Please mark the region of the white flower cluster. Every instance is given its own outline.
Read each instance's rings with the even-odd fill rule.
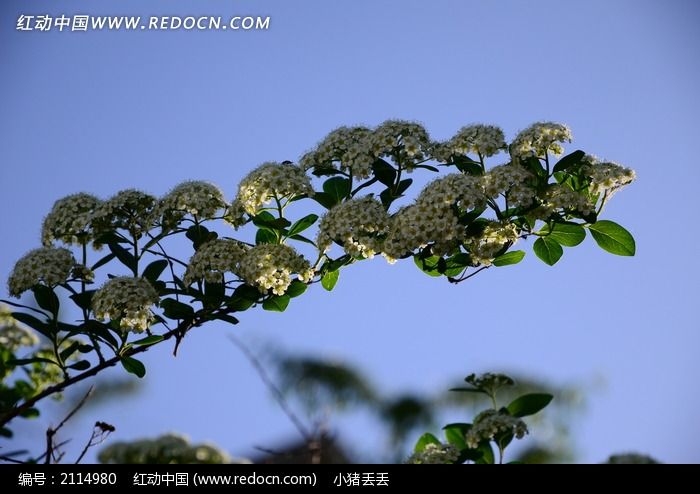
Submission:
[[[390,156],[400,162],[403,167],[410,171],[416,163],[427,159],[431,145],[428,134],[424,127],[419,123],[401,120],[388,120],[376,128],[368,139],[368,144],[372,154],[376,157]]]
[[[235,225],[240,225],[243,220],[242,216],[244,212],[252,215],[256,214],[259,208],[275,198],[280,200],[306,194],[312,196],[314,192],[309,178],[300,167],[289,163],[265,162],[248,174],[239,184],[237,196],[230,208],[228,216],[230,221]]]
[[[591,179],[589,190],[592,194],[606,195],[609,199],[618,190],[631,183],[636,179],[636,175],[635,171],[612,162],[599,162],[592,157],[590,157],[587,164],[585,164],[582,171]]]
[[[652,457],[648,455],[632,452],[628,453],[616,454],[609,457],[605,463],[612,464],[657,464],[660,462]]]
[[[467,433],[465,439],[467,446],[472,449],[477,448],[482,441],[491,441],[502,434],[512,434],[518,439],[523,438],[528,432],[526,424],[520,419],[511,415],[491,409],[480,413],[475,420],[473,426]]]
[[[543,157],[549,152],[558,155],[562,154],[564,150],[560,143],[572,141],[572,134],[569,128],[563,124],[551,122],[539,122],[532,125],[519,133],[513,141],[511,145],[510,151],[514,161],[532,156]]]
[[[510,386],[514,384],[514,380],[505,374],[495,373],[485,373],[480,375],[472,374],[470,375],[464,380],[476,388],[485,391],[490,394],[492,394],[498,389],[504,386]]]
[[[374,158],[368,146],[368,140],[372,133],[369,128],[357,126],[359,127],[341,127],[333,131],[319,143],[315,149],[305,154],[300,160],[301,169],[307,170],[311,168],[330,168],[351,171],[354,177],[361,179],[369,177]]]
[[[458,460],[459,452],[452,444],[443,444],[439,445],[434,443],[426,445],[422,451],[413,453],[406,461],[407,464],[453,464]]]
[[[196,281],[204,280],[214,283],[221,283],[226,272],[239,273],[240,262],[248,248],[245,245],[235,240],[229,239],[216,239],[203,244],[190,259],[183,280],[187,287]]]
[[[11,310],[6,306],[0,303],[0,347],[6,348],[14,353],[21,347],[30,347],[39,343],[39,340],[35,334],[18,323],[11,315]]]
[[[437,144],[434,153],[434,157],[440,161],[448,161],[452,155],[466,155],[470,153],[474,153],[483,157],[490,157],[507,148],[504,133],[500,127],[488,125],[470,125],[462,128],[449,140],[443,143]]]
[[[109,232],[119,229],[127,230],[139,238],[153,227],[155,222],[154,209],[158,200],[153,196],[135,189],[128,189],[119,192],[109,199],[100,203],[95,209],[91,219],[92,226],[96,235],[105,232]]]
[[[533,204],[536,194],[536,190],[527,183],[534,178],[534,175],[523,167],[517,164],[509,163],[494,167],[488,171],[484,177],[484,183],[485,193],[490,197],[495,199],[502,194],[507,196],[509,207],[526,207]]]
[[[122,331],[144,332],[155,319],[150,307],[159,302],[158,294],[149,281],[143,278],[127,277],[116,277],[107,281],[94,295],[92,301],[92,308],[97,319],[104,320],[118,320]]]
[[[469,250],[470,257],[473,262],[485,266],[490,266],[493,260],[497,255],[505,246],[513,244],[517,242],[519,233],[517,227],[512,223],[490,222],[478,237],[468,239],[465,243],[465,247]]]
[[[284,295],[292,280],[291,276],[296,273],[300,281],[309,282],[313,278],[314,272],[309,263],[291,247],[283,244],[260,244],[248,249],[240,262],[240,275],[249,285],[257,287],[263,294],[270,290],[277,295]]]
[[[327,252],[334,241],[342,245],[347,254],[372,258],[377,252],[381,251],[381,240],[376,236],[388,233],[390,226],[390,218],[380,202],[369,196],[359,199],[353,199],[342,203],[334,207],[323,216],[319,224],[319,232],[317,238],[318,249],[322,252]]]
[[[246,461],[232,459],[227,453],[214,446],[205,444],[192,445],[186,437],[174,434],[167,434],[154,439],[145,439],[128,442],[116,442],[101,450],[97,459],[104,464],[216,464],[249,463]]]
[[[555,211],[561,209],[567,211],[575,211],[585,215],[590,214],[594,212],[595,206],[586,194],[575,191],[566,185],[559,184],[555,184],[550,186],[545,194],[544,203],[538,214],[539,217],[545,219]]]
[[[10,295],[18,298],[24,292],[38,284],[42,284],[52,287],[67,281],[75,262],[73,255],[69,250],[62,248],[42,247],[31,251],[17,261],[8,280],[8,288]]]
[[[434,243],[433,254],[440,255],[449,252],[464,236],[464,228],[460,225],[455,206],[463,210],[475,209],[484,206],[486,199],[483,189],[481,178],[462,174],[456,172],[430,182],[421,192],[413,205],[401,209],[393,216],[391,228],[384,243],[384,252],[390,262],[430,243]]]
[[[201,220],[214,218],[218,212],[227,206],[222,192],[218,187],[210,183],[202,181],[185,181],[175,187],[161,199],[156,209],[156,216],[161,218],[163,225],[167,228],[173,228],[185,215],[189,214]]]
[[[81,264],[75,264],[71,271],[71,277],[76,280],[80,280],[87,283],[92,283],[94,280],[95,274],[93,270],[86,266]]]
[[[44,246],[51,246],[56,239],[68,244],[86,243],[93,238],[90,226],[93,212],[101,201],[95,196],[85,193],[77,193],[65,197],[55,202],[52,209],[43,221],[41,238]]]

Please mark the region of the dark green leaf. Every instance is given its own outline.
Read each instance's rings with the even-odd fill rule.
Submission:
[[[37,357],[32,358],[18,359],[10,359],[4,363],[8,365],[14,366],[18,366],[30,364],[35,363],[46,363],[55,365],[59,365],[56,362],[50,359]]]
[[[126,371],[135,375],[140,378],[144,377],[146,373],[146,369],[142,362],[132,357],[123,357],[121,360],[122,365]]]
[[[21,417],[29,419],[35,418],[39,417],[40,413],[38,409],[34,408],[29,408],[20,414]]]
[[[437,277],[442,276],[438,269],[438,263],[442,258],[438,256],[431,256],[427,258],[421,258],[418,254],[413,256],[414,262],[418,268],[426,274],[433,277]]]
[[[324,289],[328,291],[332,291],[336,284],[339,278],[339,270],[329,271],[324,274],[321,279],[321,283]]]
[[[325,266],[325,271],[335,271],[346,265],[347,265],[353,262],[352,256],[348,255],[344,255],[334,260],[330,260]]]
[[[413,182],[413,180],[411,179],[404,179],[399,182],[397,189],[394,193],[394,196],[397,197],[401,196],[410,186]]]
[[[487,394],[486,392],[480,389],[471,387],[458,387],[456,388],[452,388],[448,391],[459,392],[480,393]]]
[[[103,257],[94,264],[90,269],[93,271],[106,264],[116,257],[113,253],[110,253]]]
[[[167,260],[162,259],[160,260],[156,260],[149,264],[144,270],[142,276],[152,282],[157,281],[163,271],[167,268],[168,264]]]
[[[194,225],[187,229],[186,237],[192,241],[194,249],[198,250],[200,246],[207,242],[211,240],[210,235],[210,231],[205,227],[201,225]]]
[[[393,185],[396,178],[397,172],[389,163],[382,159],[378,159],[373,163],[372,168],[375,176],[379,181],[381,183],[389,187]]]
[[[429,444],[433,444],[440,445],[442,444],[440,440],[431,433],[425,433],[419,438],[415,445],[414,452],[418,453],[423,451]]]
[[[91,334],[96,336],[110,345],[114,348],[118,347],[119,344],[114,336],[110,331],[108,325],[95,320],[88,320],[88,321],[80,325],[80,329],[88,334]]]
[[[135,346],[143,346],[156,344],[164,339],[164,337],[160,335],[152,335],[136,341],[132,343]]]
[[[559,172],[578,164],[585,155],[585,151],[577,150],[561,158],[556,164],[553,169],[553,172]]]
[[[164,311],[165,316],[171,319],[187,319],[194,316],[194,309],[190,306],[186,304],[170,298],[161,300],[160,305]]]
[[[132,271],[132,272],[136,270],[137,265],[137,261],[133,254],[117,243],[111,242],[107,244],[110,250],[122,264]]]
[[[0,427],[0,436],[3,437],[8,438],[12,438],[13,436],[13,432],[9,429],[5,427]]]
[[[264,301],[262,306],[264,310],[279,312],[284,312],[288,305],[290,300],[290,296],[286,295],[280,296],[274,296]]]
[[[481,458],[476,461],[477,464],[495,464],[495,457],[491,445],[488,441],[484,441],[478,445],[478,451],[482,453]]]
[[[80,346],[80,342],[78,341],[73,341],[68,347],[60,352],[60,357],[63,362],[65,362],[73,353],[77,351],[79,346]]]
[[[521,396],[510,403],[507,407],[508,412],[515,417],[523,417],[535,414],[547,406],[553,398],[552,394],[536,393],[532,393]]]
[[[443,428],[447,442],[452,445],[456,447],[460,451],[467,448],[465,440],[465,436],[468,431],[471,427],[471,424],[464,424],[456,423],[454,424],[450,424],[444,427]]]
[[[89,361],[85,360],[81,360],[68,366],[68,368],[75,370],[82,371],[89,369],[91,365]]]
[[[291,239],[303,242],[315,246],[314,242],[308,238],[297,234],[298,235],[293,235],[289,237]]]
[[[86,290],[85,292],[72,294],[69,298],[80,308],[86,310],[90,310],[91,308],[92,299],[96,290]]]
[[[234,325],[239,323],[238,319],[230,315],[226,314],[217,314],[216,317],[218,319]]]
[[[601,248],[613,254],[624,256],[634,256],[636,251],[636,247],[634,238],[628,231],[618,224],[608,220],[602,220],[588,226],[594,239]]]
[[[223,301],[225,297],[225,288],[223,283],[210,283],[205,280],[204,287],[204,300],[206,308],[216,308],[220,306]]]
[[[517,250],[515,251],[511,251],[499,256],[492,261],[492,264],[497,267],[516,264],[522,261],[525,256],[525,252],[521,250]]]
[[[257,230],[255,241],[256,245],[265,244],[273,244],[277,243],[278,237],[272,230],[262,228]]]
[[[584,240],[586,235],[585,230],[582,226],[574,223],[555,223],[550,231],[550,224],[545,225],[538,233],[551,239],[564,246],[571,247],[579,245]]]
[[[351,191],[351,183],[349,179],[340,177],[334,177],[325,181],[323,185],[323,190],[332,197],[336,204],[340,202],[343,199],[349,196]]]
[[[308,285],[298,280],[293,280],[290,284],[286,292],[286,294],[293,298],[301,295],[308,289]]]
[[[42,309],[46,310],[55,315],[58,314],[60,304],[58,298],[52,289],[44,285],[35,285],[32,289],[36,302]]]
[[[82,353],[88,353],[94,350],[94,348],[92,345],[84,344],[79,344],[78,349],[79,352]]]
[[[43,335],[48,337],[52,334],[49,327],[47,323],[41,321],[33,316],[25,313],[19,312],[12,312],[11,315],[14,319],[32,328]]]
[[[302,218],[291,225],[287,234],[288,237],[299,234],[300,233],[308,228],[312,225],[318,220],[318,216],[314,214],[310,214]]]
[[[327,209],[331,209],[337,202],[335,197],[325,192],[314,192],[316,193],[311,197],[322,206]]]
[[[548,237],[541,237],[534,242],[533,249],[535,253],[542,261],[551,266],[555,264],[560,259],[563,254],[563,250],[560,244]]]
[[[463,155],[455,155],[451,158],[453,162],[458,169],[464,173],[470,175],[479,176],[483,174],[483,169],[481,163],[472,159],[467,156]]]

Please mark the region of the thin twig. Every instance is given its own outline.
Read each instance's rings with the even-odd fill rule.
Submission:
[[[303,438],[308,442],[313,441],[313,436],[302,422],[291,409],[286,399],[280,389],[276,386],[259,360],[248,348],[245,344],[233,335],[229,334],[229,338],[234,345],[239,348],[257,372],[263,382],[269,389],[280,407],[297,429]]]
[[[94,446],[98,445],[105,441],[111,432],[114,432],[115,427],[111,425],[101,421],[97,421],[94,427],[90,438],[79,456],[75,462],[75,464],[79,464],[89,449]]]
[[[55,449],[53,442],[53,438],[58,432],[84,405],[94,390],[94,386],[91,386],[85,395],[60,423],[56,428],[49,427],[46,432],[46,441],[47,443],[45,455],[45,464],[50,464]]]

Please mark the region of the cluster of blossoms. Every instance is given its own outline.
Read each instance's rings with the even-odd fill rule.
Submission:
[[[309,177],[305,174],[303,169],[290,163],[265,162],[251,172],[240,182],[237,195],[230,208],[227,216],[232,223],[237,226],[243,223],[243,213],[255,215],[260,207],[274,199],[280,200],[305,195],[312,196],[314,192]]]
[[[495,373],[485,373],[480,375],[472,374],[466,377],[465,381],[476,388],[485,392],[490,395],[494,395],[496,390],[504,386],[510,386],[514,385],[514,380],[505,374]]]
[[[18,324],[16,320],[12,317],[11,312],[7,306],[0,304],[0,347],[5,348],[14,353],[21,347],[30,347],[39,343],[39,340],[33,332]]]
[[[300,281],[310,282],[315,274],[308,261],[291,247],[283,244],[259,244],[246,251],[240,262],[239,274],[249,285],[257,287],[263,294],[270,290],[277,295],[283,295],[291,283],[293,274],[297,274]]]
[[[543,219],[547,218],[554,212],[561,209],[567,211],[574,211],[584,215],[592,214],[595,210],[595,205],[585,193],[575,191],[566,185],[560,184],[554,184],[549,187],[545,194],[542,206],[536,210],[537,216]]]
[[[520,419],[511,415],[491,409],[480,413],[475,420],[473,425],[464,438],[468,448],[477,448],[482,441],[492,441],[501,435],[512,434],[518,439],[523,438],[528,432],[526,424]]]
[[[212,219],[222,210],[226,207],[226,203],[222,191],[215,185],[202,181],[186,181],[175,187],[161,199],[155,210],[155,216],[160,218],[164,227],[169,228],[173,227],[188,214],[200,220]]]
[[[49,287],[53,287],[67,281],[75,264],[75,260],[71,252],[64,248],[42,247],[31,251],[18,260],[8,280],[8,288],[10,295],[18,298],[24,292],[39,284],[43,284]]]
[[[43,245],[47,247],[52,245],[56,239],[68,244],[86,243],[93,238],[90,226],[93,214],[95,210],[101,202],[97,197],[84,193],[77,193],[65,197],[55,202],[52,209],[43,221],[41,237]]]
[[[438,444],[432,443],[425,446],[425,447],[422,451],[413,453],[405,462],[409,464],[453,464],[459,459],[459,452],[455,447],[450,444]]]
[[[612,455],[609,457],[605,463],[610,464],[657,464],[661,462],[652,457],[648,455],[637,453],[631,452],[633,453],[628,453]]]
[[[359,199],[353,199],[342,203],[334,207],[326,213],[320,221],[317,242],[318,247],[321,252],[327,252],[334,241],[342,245],[347,254],[369,258],[381,250],[381,239],[377,236],[388,233],[390,226],[390,218],[380,202],[369,196]]]
[[[98,456],[98,460],[104,464],[217,464],[248,463],[245,461],[232,459],[227,453],[214,446],[206,444],[194,445],[190,443],[186,437],[173,434],[167,434],[155,439],[146,439],[129,442],[117,442],[103,449]]]
[[[388,156],[393,158],[409,171],[418,163],[427,159],[431,146],[428,134],[422,125],[414,122],[399,120],[388,120],[376,128],[369,138],[368,145],[374,157]]]
[[[600,194],[609,198],[618,190],[634,181],[636,177],[635,171],[612,162],[598,162],[594,157],[587,157],[588,161],[583,168],[584,174],[590,178],[589,192],[592,194]]]
[[[469,251],[472,262],[488,267],[504,247],[512,245],[517,242],[519,233],[517,227],[512,223],[490,222],[478,237],[470,238],[465,242],[465,246]]]
[[[560,143],[567,142],[571,142],[572,136],[570,129],[565,125],[552,122],[539,122],[532,125],[519,133],[513,141],[510,148],[510,152],[512,157],[515,162],[530,157],[543,157],[549,152],[558,155],[562,154],[564,150]]]
[[[494,199],[502,195],[507,196],[509,207],[528,207],[532,204],[536,195],[536,190],[527,183],[534,179],[534,175],[523,167],[517,164],[509,163],[494,167],[487,172],[484,177],[484,187],[486,195]]]
[[[341,127],[333,131],[319,143],[315,149],[307,153],[300,159],[299,163],[302,169],[307,170],[313,168],[326,169],[330,168],[343,170],[351,172],[357,179],[364,179],[370,176],[374,159],[368,145],[372,133],[369,128],[359,127]]]
[[[246,245],[235,240],[229,239],[216,239],[205,243],[201,246],[190,259],[183,280],[187,287],[196,281],[205,280],[212,283],[222,283],[225,272],[238,273],[241,260],[248,249]]]
[[[455,206],[463,211],[483,207],[486,201],[481,178],[455,173],[435,180],[427,185],[420,193],[414,204],[399,210],[392,219],[392,224],[384,243],[384,253],[391,260],[399,258],[416,249],[421,248],[433,243],[433,253],[437,255],[450,251],[464,236],[464,227],[460,225]]]
[[[139,238],[153,227],[155,222],[154,210],[158,200],[153,196],[135,189],[128,189],[119,192],[109,199],[100,203],[95,209],[91,219],[93,230],[96,236],[104,232],[110,232],[120,228],[129,231],[135,238]]]
[[[465,155],[473,153],[481,157],[490,157],[507,148],[503,131],[498,126],[484,125],[470,125],[462,128],[448,141],[434,145],[432,153],[433,157],[443,162],[448,162],[453,155]]]
[[[127,277],[116,277],[107,281],[94,295],[92,301],[92,308],[97,319],[104,320],[119,320],[120,328],[123,331],[143,332],[150,326],[154,319],[151,307],[159,301],[158,293],[148,280],[143,278]]]
[[[95,274],[93,270],[86,266],[82,264],[75,264],[71,271],[71,277],[76,280],[80,280],[87,283],[91,283],[95,281],[94,280]]]

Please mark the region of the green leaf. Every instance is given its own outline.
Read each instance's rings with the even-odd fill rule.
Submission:
[[[308,289],[308,285],[298,280],[293,280],[290,284],[285,294],[293,298],[301,295]]]
[[[548,237],[540,237],[534,242],[533,249],[535,253],[542,261],[551,266],[555,264],[560,259],[563,254],[563,250],[560,244]]]
[[[132,343],[132,345],[137,346],[144,346],[156,344],[164,339],[164,337],[160,335],[152,335],[136,341]]]
[[[480,162],[474,160],[464,155],[455,155],[451,158],[453,162],[458,169],[465,174],[477,176],[483,175],[483,169]]]
[[[13,436],[13,432],[9,429],[5,427],[0,427],[0,437],[8,438],[12,438]]]
[[[290,296],[285,294],[280,296],[274,296],[268,299],[263,302],[262,306],[264,310],[279,312],[284,312],[288,305],[290,300]]]
[[[21,417],[29,419],[36,418],[40,415],[40,413],[38,409],[34,408],[29,408],[20,414]]]
[[[525,256],[525,252],[521,250],[517,250],[515,251],[511,251],[504,254],[495,258],[492,262],[494,266],[498,267],[516,264],[522,261]]]
[[[110,250],[122,264],[128,268],[132,272],[136,270],[137,265],[137,261],[133,254],[128,251],[122,246],[115,242],[109,242],[107,245]]]
[[[495,457],[491,445],[489,441],[484,441],[480,443],[477,449],[479,451],[482,453],[481,458],[476,461],[477,464],[495,464]]]
[[[395,169],[389,163],[384,160],[380,158],[375,161],[372,166],[373,171],[375,176],[379,182],[387,186],[392,186],[396,178],[397,173]]]
[[[187,319],[194,316],[194,309],[190,306],[186,304],[170,298],[161,300],[160,305],[163,308],[165,316],[171,319]]]
[[[413,182],[413,180],[411,179],[405,179],[401,181],[400,181],[394,194],[395,197],[398,197],[402,195],[410,186]]]
[[[90,310],[91,308],[92,299],[96,290],[86,290],[85,292],[72,294],[69,298],[80,308],[86,310]]]
[[[89,361],[85,360],[81,360],[68,366],[68,368],[75,370],[82,371],[89,369],[91,365]]]
[[[200,246],[209,241],[214,239],[218,237],[218,236],[215,232],[211,232],[205,227],[201,225],[194,225],[187,229],[186,237],[192,241],[194,249],[198,250]]]
[[[272,231],[268,229],[262,228],[257,230],[255,241],[256,245],[265,244],[273,244],[277,243],[278,236]]]
[[[140,378],[144,377],[146,373],[146,369],[142,362],[132,357],[124,357],[120,360],[122,365],[126,371],[135,375]]]
[[[487,394],[485,391],[477,388],[471,387],[456,387],[458,388],[453,388],[449,389],[449,391],[454,392],[463,392],[476,393],[480,393]]]
[[[581,225],[573,223],[554,223],[553,227],[550,231],[550,225],[548,224],[537,232],[540,235],[547,237],[564,246],[571,247],[577,246],[584,240],[586,235],[585,230]]]
[[[453,423],[455,424],[450,424],[444,427],[443,428],[447,442],[455,446],[458,450],[462,450],[467,448],[465,440],[465,436],[468,431],[471,427],[471,424],[457,423]]]
[[[535,414],[547,406],[553,398],[552,394],[538,393],[533,393],[521,396],[510,403],[507,407],[508,412],[515,417],[523,417]]]
[[[427,445],[431,444],[442,445],[441,441],[437,437],[430,433],[424,433],[418,440],[414,448],[414,452],[418,453],[423,451]]]
[[[309,214],[292,224],[287,234],[287,238],[298,234],[305,230],[314,224],[318,220],[318,216],[315,214]]]
[[[154,261],[147,266],[142,273],[142,277],[147,279],[152,282],[157,281],[163,271],[167,268],[168,264],[167,260],[162,259]]]
[[[432,256],[425,258],[421,258],[419,253],[413,256],[414,262],[418,268],[426,274],[433,277],[438,277],[443,275],[438,269],[438,263],[442,258],[438,256]]]
[[[55,365],[59,365],[54,361],[48,358],[32,357],[34,358],[16,359],[10,359],[5,362],[7,365],[18,366],[30,364],[35,363],[46,363]]]
[[[555,173],[560,172],[577,164],[585,157],[585,151],[577,150],[561,158],[555,165],[552,171]]]
[[[110,253],[103,257],[94,264],[90,269],[93,271],[106,264],[116,257],[113,253]]]
[[[626,229],[614,222],[607,220],[602,220],[588,226],[594,239],[601,248],[613,254],[624,256],[634,256],[636,251],[636,247],[634,238]]]
[[[331,209],[337,202],[335,198],[332,195],[325,192],[314,192],[316,193],[311,197],[322,206],[327,209]]]
[[[338,269],[333,271],[329,271],[325,273],[321,279],[321,283],[324,289],[328,291],[332,291],[336,284],[339,278],[339,273]]]
[[[20,312],[12,312],[11,315],[14,319],[32,328],[43,335],[49,337],[52,333],[49,328],[48,324],[28,314]]]
[[[44,285],[35,285],[32,289],[36,302],[42,309],[46,310],[55,315],[58,314],[60,304],[58,298],[52,289]]]
[[[60,357],[63,362],[65,362],[74,352],[78,350],[78,349],[81,344],[79,341],[73,341],[67,348],[60,352]]]
[[[296,234],[298,235],[293,235],[289,237],[290,239],[300,241],[314,246],[316,245],[313,241],[306,237]]]
[[[218,319],[234,325],[239,323],[239,320],[236,318],[227,314],[217,314],[216,317]]]
[[[323,190],[332,197],[335,205],[343,199],[350,195],[351,189],[351,184],[349,179],[340,177],[334,177],[327,180],[323,183]]]

